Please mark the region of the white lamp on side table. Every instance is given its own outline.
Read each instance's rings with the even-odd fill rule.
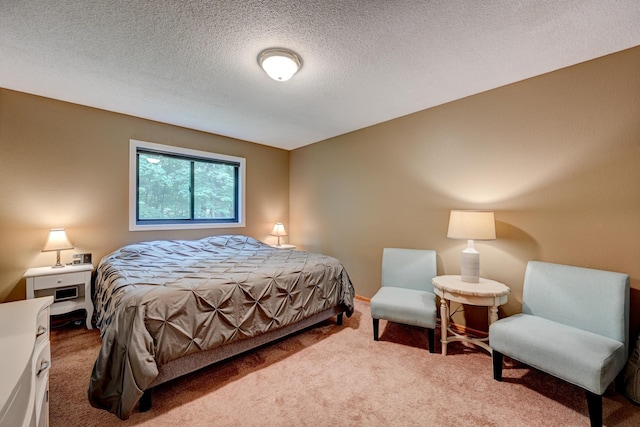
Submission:
[[[467,240],[468,244],[466,249],[462,251],[461,270],[461,280],[465,282],[475,283],[479,283],[479,253],[474,247],[473,240],[496,240],[494,212],[490,211],[466,210],[451,210],[450,215],[447,237],[454,239],[460,239]]]
[[[282,223],[275,223],[275,224],[272,231],[269,235],[276,236],[277,236],[278,240],[278,242],[276,246],[279,247],[281,246],[281,242],[280,240],[281,236],[287,236],[287,233]]]
[[[74,249],[74,247],[69,240],[67,236],[64,228],[56,228],[54,229],[50,229],[49,238],[41,252],[56,251],[57,254],[56,259],[56,264],[51,267],[54,268],[61,268],[65,266],[60,262],[60,250],[69,250]]]

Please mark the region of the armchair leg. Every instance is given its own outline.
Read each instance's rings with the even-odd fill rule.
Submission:
[[[494,379],[497,381],[502,381],[503,358],[503,354],[494,350],[492,351],[493,373]]]
[[[602,395],[596,394],[586,390],[587,397],[587,401],[591,427],[602,427]]]
[[[428,340],[429,350],[430,353],[434,353],[435,349],[434,347],[435,345],[435,330],[432,328],[428,328],[427,331]]]
[[[379,325],[379,319],[373,318],[373,335],[374,341],[378,341]]]

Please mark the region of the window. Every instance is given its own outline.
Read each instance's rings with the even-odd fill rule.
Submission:
[[[163,145],[140,141],[130,140],[130,210],[129,227],[130,231],[234,227],[244,227],[244,197],[245,159],[236,157]]]

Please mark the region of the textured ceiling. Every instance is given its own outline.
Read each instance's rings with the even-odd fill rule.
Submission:
[[[331,0],[284,1],[120,0],[1,0],[0,5],[0,87],[25,92],[288,149],[292,149],[604,55],[640,45],[640,0],[485,0],[392,1],[388,0],[337,1]],[[303,68],[289,82],[271,81],[257,64],[257,54],[267,47],[287,47],[302,56]]]

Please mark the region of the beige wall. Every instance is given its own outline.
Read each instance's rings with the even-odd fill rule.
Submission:
[[[388,246],[437,249],[440,274],[459,274],[460,252],[466,243],[445,238],[449,209],[495,209],[498,240],[475,244],[481,253],[481,275],[508,283],[513,293],[502,314],[519,312],[525,263],[532,259],[626,272],[632,277],[632,330],[637,330],[640,308],[640,124],[640,47],[491,91],[292,151],[282,150],[118,114],[0,89],[0,301],[24,298],[24,271],[29,267],[53,264],[54,254],[40,252],[50,227],[65,227],[78,252],[93,252],[94,264],[107,253],[129,242],[162,238],[198,238],[209,234],[242,233],[270,242],[268,234],[274,222],[283,221],[289,228],[291,244],[339,257],[347,267],[359,295],[371,297],[380,286],[381,250]],[[198,231],[128,232],[128,142],[130,138],[247,157],[247,227]],[[457,319],[481,330],[486,322],[484,312],[467,308],[467,319]],[[63,252],[63,261],[70,262],[73,251]]]
[[[0,89],[0,301],[25,298],[25,282],[22,276],[28,267],[54,264],[56,253],[40,253],[51,227],[64,227],[77,252],[92,252],[95,265],[102,256],[129,242],[167,238],[198,238],[214,234],[245,234],[271,243],[270,232],[274,222],[281,221],[288,225],[289,193],[288,184],[289,152],[260,145],[58,101]],[[128,172],[129,138],[237,156],[246,157],[247,171],[246,228],[237,228],[181,231],[128,232]],[[62,262],[71,262],[73,251],[62,251]]]
[[[292,151],[290,181],[291,207],[291,241],[308,249],[336,256],[345,263],[359,295],[370,297],[379,289],[382,247],[428,248],[438,250],[439,274],[460,274],[460,253],[467,242],[446,239],[449,209],[495,209],[498,240],[475,243],[481,254],[481,276],[507,283],[513,291],[502,315],[521,311],[522,283],[526,262],[532,259],[625,272],[632,277],[632,287],[640,290],[640,47],[623,52],[490,91]],[[484,311],[467,309],[467,324],[481,329],[487,325]],[[640,302],[634,290],[633,328],[637,329]]]

